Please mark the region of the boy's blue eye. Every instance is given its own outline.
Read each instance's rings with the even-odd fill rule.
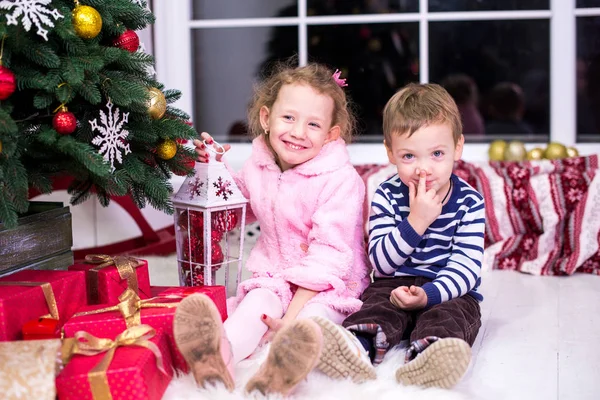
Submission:
[[[404,159],[409,160],[413,158],[414,157],[413,155],[409,153],[410,154],[406,154],[401,157]]]
[[[309,125],[317,128],[320,128],[320,125],[316,123],[309,123]]]
[[[439,151],[434,151],[433,154],[435,158],[440,157],[444,154],[443,152],[438,150]]]
[[[283,118],[287,120],[291,120],[292,118],[292,116],[288,115],[284,115]]]

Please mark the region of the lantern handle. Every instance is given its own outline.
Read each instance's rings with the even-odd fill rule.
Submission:
[[[211,143],[207,143],[207,140],[203,140],[203,144],[204,144],[207,150],[212,152],[215,154],[221,155],[225,153],[225,150],[223,146],[215,140],[213,139]],[[215,149],[211,144],[212,144],[220,149]]]

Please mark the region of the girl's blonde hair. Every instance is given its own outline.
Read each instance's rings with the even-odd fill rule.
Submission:
[[[347,143],[351,142],[355,124],[355,117],[351,111],[349,102],[344,91],[332,77],[333,71],[323,65],[312,63],[302,67],[293,67],[291,61],[277,63],[272,74],[255,86],[254,95],[248,108],[248,126],[251,136],[257,137],[264,133],[260,120],[260,110],[264,105],[271,110],[283,85],[290,84],[304,84],[309,86],[319,93],[331,97],[334,103],[331,128],[336,125],[340,127],[340,136]]]

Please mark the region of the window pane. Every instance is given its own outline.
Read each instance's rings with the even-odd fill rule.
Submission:
[[[194,20],[207,19],[249,18],[259,18],[283,16],[294,17],[298,15],[297,10],[297,0],[201,0],[192,0],[192,14]]]
[[[600,0],[577,0],[576,5],[576,7],[581,8],[585,8],[600,7]]]
[[[549,67],[549,20],[514,20],[510,21],[478,21],[430,22],[429,44],[430,80],[448,87],[459,104],[464,122],[465,133],[476,134],[480,140],[486,141],[496,138],[514,138],[546,140],[549,130],[550,84]]]
[[[598,133],[600,133],[600,115],[598,111],[600,108],[600,17],[579,17],[577,20],[577,49],[576,72],[577,108],[577,126],[578,140],[586,141],[595,139],[599,140]]]
[[[266,62],[272,59],[274,54],[273,45],[280,58],[289,58],[298,52],[298,36],[296,27],[285,27],[269,28],[258,27],[254,28],[234,28],[200,29],[192,30],[192,59],[194,75],[194,110],[193,121],[197,130],[210,132],[217,141],[248,141],[245,124],[246,120],[246,107],[252,95],[252,86]]]
[[[419,12],[419,0],[378,0],[374,1],[354,0],[333,1],[313,0],[307,0],[307,15],[344,15],[367,14],[379,14],[398,13]]]
[[[485,11],[500,10],[504,11],[515,10],[549,10],[549,0],[488,0],[484,1],[480,0],[457,0],[453,1],[445,0],[429,0],[429,12],[436,12],[463,11]]]
[[[320,62],[342,71],[342,77],[347,77],[349,86],[345,88],[355,105],[359,122],[358,134],[374,136],[382,135],[382,111],[387,101],[396,91],[407,83],[419,80],[418,52],[419,42],[418,23],[404,23],[400,24],[323,25],[308,26],[308,49],[309,61]],[[362,136],[363,141],[369,139]],[[375,140],[381,140],[380,136]]]

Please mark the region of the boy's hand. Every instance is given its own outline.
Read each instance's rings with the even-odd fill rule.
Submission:
[[[418,187],[415,186],[413,182],[408,182],[409,190],[410,212],[407,219],[412,227],[419,235],[423,235],[428,227],[440,216],[442,208],[441,199],[434,188],[426,190],[426,171],[420,171]]]
[[[428,299],[424,290],[420,287],[412,285],[414,286],[402,286],[398,287],[391,292],[390,301],[394,305],[400,309],[408,311],[423,309],[427,304]]]
[[[212,145],[216,151],[220,151],[220,147],[216,145],[212,137],[206,132],[202,132],[201,137],[202,140],[197,139],[192,142],[195,146],[195,150],[198,155],[197,161],[204,163],[209,163],[210,154],[205,145],[203,141],[207,141],[207,144]],[[222,146],[226,153],[231,147],[228,143]],[[214,157],[219,162],[224,154],[218,154]]]

